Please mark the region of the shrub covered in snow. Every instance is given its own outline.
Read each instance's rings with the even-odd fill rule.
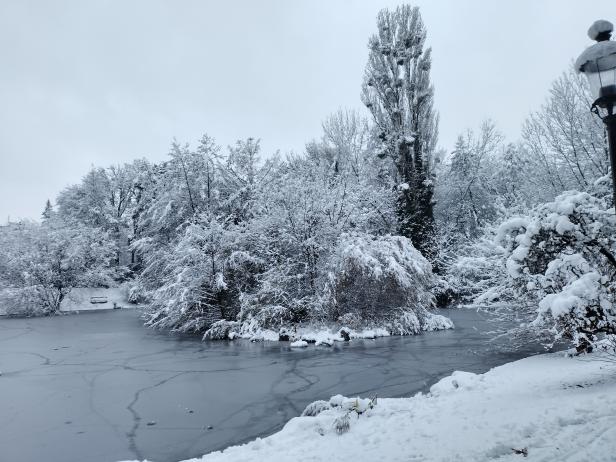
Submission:
[[[358,417],[370,410],[374,409],[377,404],[377,396],[370,398],[348,398],[338,394],[331,397],[329,401],[320,400],[313,402],[307,406],[301,415],[303,417],[315,417],[325,411],[333,410],[337,414],[332,424],[335,432],[339,435],[343,434],[349,431],[351,427],[351,415]]]
[[[215,340],[219,340],[232,339],[235,333],[239,328],[239,323],[234,321],[221,320],[211,324],[210,328],[206,331],[203,337],[204,339]]]
[[[130,303],[137,304],[141,304],[146,303],[150,301],[150,295],[146,288],[143,285],[141,279],[130,281],[127,285],[127,299]]]
[[[331,409],[331,404],[327,401],[322,400],[318,400],[309,404],[302,413],[301,416],[313,417],[318,415],[320,413],[325,410]]]
[[[314,296],[307,296],[297,299],[290,296],[287,286],[289,281],[280,268],[271,269],[257,277],[260,282],[255,291],[241,293],[241,309],[235,322],[216,322],[206,334],[206,338],[220,338],[239,337],[254,340],[290,340],[331,346],[334,342],[360,338],[373,338],[391,335],[412,335],[420,332],[453,328],[453,324],[448,318],[427,311],[433,304],[433,297],[430,291],[434,281],[430,263],[414,248],[408,239],[398,236],[374,236],[358,232],[351,234],[342,234],[328,259],[318,267]],[[296,342],[291,346],[301,346]]]
[[[506,297],[518,307],[517,311],[502,306],[497,310],[502,313],[511,312],[524,317],[526,322],[516,333],[537,334],[548,346],[561,339],[571,340],[579,351],[592,350],[592,344],[602,335],[616,333],[616,284],[613,279],[616,269],[616,220],[605,178],[596,183],[591,193],[574,191],[564,192],[553,201],[537,207],[529,215],[510,219],[501,225],[495,237],[496,242],[504,249],[503,268],[507,273],[492,285],[488,285],[481,295],[474,300],[478,304],[489,305],[491,301]]]
[[[505,263],[507,255],[505,250],[499,243],[495,242],[495,233],[493,229],[487,229],[482,237],[460,249],[458,257],[447,267],[445,276],[448,298],[464,303],[472,303],[477,306],[490,306],[497,303],[508,302],[512,299],[512,294],[504,290],[503,283],[507,278]]]
[[[424,322],[428,316],[427,308],[432,306],[434,300],[430,290],[434,282],[431,265],[413,246],[409,239],[399,236],[373,236],[362,234],[345,234],[340,237],[337,245],[328,263],[329,272],[324,288],[324,304],[330,319],[340,321],[360,319],[386,324],[392,333],[401,335],[418,333],[423,327]]]
[[[163,247],[152,253],[146,260],[146,265],[139,283],[150,287],[151,301],[146,310],[146,321],[149,326],[167,328],[187,332],[204,332],[219,320],[235,321],[240,309],[240,297],[243,290],[247,290],[254,282],[254,274],[258,272],[260,260],[244,250],[236,241],[238,233],[236,227],[205,213],[196,223],[187,226],[184,232],[173,245],[172,250]]]
[[[0,289],[0,315],[4,315],[22,317],[45,315],[47,311],[40,300],[35,287],[30,286],[28,287]]]

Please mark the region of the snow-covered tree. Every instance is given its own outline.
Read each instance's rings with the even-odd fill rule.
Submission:
[[[563,74],[553,83],[548,100],[541,109],[530,116],[523,128],[524,143],[530,155],[528,159],[532,164],[532,178],[536,186],[535,196],[539,202],[551,200],[563,191],[573,189],[585,191],[592,187],[595,180],[609,172],[609,159],[604,124],[588,110],[593,102],[585,77],[571,69]]]
[[[260,140],[249,139],[236,141],[235,146],[229,146],[229,153],[224,161],[218,167],[221,177],[221,206],[225,214],[232,216],[235,224],[248,220],[256,213],[257,201],[261,189],[266,188],[273,179],[279,161],[277,153],[263,162],[260,152]]]
[[[46,202],[44,209],[41,215],[42,220],[47,220],[51,218],[52,217],[54,212],[53,207],[49,198]]]
[[[115,255],[113,241],[108,234],[97,228],[74,225],[69,226],[55,216],[41,224],[24,222],[3,230],[0,234],[0,260],[4,261],[0,285],[12,290],[14,295],[19,297],[24,306],[16,306],[16,310],[36,313],[51,314],[59,311],[61,302],[74,287],[108,287],[113,285],[117,270],[112,263]]]
[[[306,146],[306,154],[318,163],[325,162],[335,175],[350,172],[358,178],[367,174],[366,169],[366,163],[372,163],[376,159],[372,152],[374,145],[368,121],[356,111],[340,109],[328,117],[322,124],[323,136],[320,142],[313,141]]]
[[[616,271],[616,220],[610,202],[609,178],[603,177],[591,188],[591,193],[572,191],[561,194],[553,201],[538,207],[530,217],[511,219],[502,225],[498,236],[509,251],[506,265],[511,281],[522,299],[539,307],[535,318],[528,326],[548,334],[554,339],[566,338],[572,340],[579,350],[589,350],[599,334],[616,334],[616,320],[614,275]]]
[[[142,201],[143,207],[139,214],[140,237],[167,244],[174,239],[192,218],[203,212],[210,211],[219,194],[215,164],[219,157],[220,149],[211,137],[204,135],[198,145],[196,150],[192,150],[189,145],[173,142],[169,153],[170,159],[162,164],[153,166],[145,182],[148,188]]]
[[[390,159],[393,165],[392,172],[397,195],[398,233],[411,239],[416,248],[431,259],[435,254],[433,203],[433,178],[434,152],[437,139],[437,118],[433,109],[433,89],[430,81],[431,49],[425,49],[426,31],[418,8],[404,5],[393,11],[384,9],[377,16],[377,33],[369,40],[369,56],[362,89],[362,100],[371,113],[381,142],[379,155]]]
[[[443,298],[446,303],[457,302],[471,305],[475,308],[493,310],[501,306],[508,310],[514,305],[516,300],[512,288],[508,283],[508,276],[505,264],[508,252],[495,240],[497,226],[488,226],[480,237],[456,246],[455,252],[449,255],[443,282],[438,295]]]
[[[525,215],[511,217],[503,222],[493,235],[492,244],[487,241],[481,246],[473,245],[469,255],[461,257],[449,269],[449,279],[453,284],[464,288],[473,305],[494,311],[501,317],[522,322],[521,326],[510,331],[518,340],[539,339],[549,346],[562,339],[571,341],[578,351],[590,351],[594,343],[603,335],[616,334],[616,286],[614,282],[616,271],[616,217],[611,206],[611,184],[608,175],[595,182],[588,192],[568,191],[556,197],[554,201],[539,205]]]
[[[139,173],[137,164],[114,165],[107,169],[99,168],[93,168],[86,175],[79,184],[68,187],[59,194],[57,201],[59,218],[67,223],[77,226],[95,227],[109,233],[116,242],[116,252],[115,265],[119,266],[125,263],[122,257],[128,253],[128,244],[133,232],[132,214],[136,192],[136,178]]]
[[[353,226],[364,226],[362,220],[371,220],[371,213],[356,206],[362,190],[351,185],[349,175],[338,176],[325,164],[301,157],[290,158],[261,201],[263,208],[260,214],[255,216],[250,228],[256,239],[255,244],[261,257],[266,262],[264,271],[259,277],[259,287],[255,292],[244,297],[243,317],[263,319],[273,322],[273,318],[283,320],[306,320],[311,316],[319,316],[318,297],[324,261],[340,232]]]
[[[85,175],[80,183],[69,187],[60,192],[56,201],[58,208],[58,212],[61,218],[68,221],[77,222],[87,226],[98,227],[105,229],[111,229],[113,220],[113,213],[111,209],[110,199],[111,195],[111,186],[109,178],[105,169],[98,167],[92,169]]]
[[[250,267],[245,262],[250,258],[248,252],[242,252],[239,233],[234,225],[223,222],[208,214],[198,216],[198,223],[189,225],[173,246],[160,249],[147,258],[143,276],[147,280],[153,281],[158,286],[153,291],[152,299],[146,311],[147,324],[153,327],[163,327],[177,330],[202,332],[206,330],[215,322],[221,320],[235,320],[240,308],[240,293],[250,285]],[[253,258],[251,263],[257,262]]]
[[[477,136],[470,130],[465,135],[459,137],[450,158],[441,168],[437,190],[438,204],[436,209],[441,233],[449,226],[460,238],[476,238],[480,233],[482,228],[495,219],[499,204],[499,197],[495,182],[495,177],[497,169],[498,152],[502,149],[502,137],[491,122],[487,122],[482,125],[480,132]]]

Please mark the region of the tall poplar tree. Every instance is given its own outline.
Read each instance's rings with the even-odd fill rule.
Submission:
[[[392,158],[394,183],[397,191],[397,202],[398,230],[400,234],[411,239],[414,245],[430,260],[434,259],[436,252],[434,236],[433,195],[433,168],[438,120],[433,108],[433,89],[430,81],[431,53],[430,48],[425,49],[426,30],[417,7],[403,5],[392,11],[385,9],[380,11],[377,18],[377,33],[369,39],[369,55],[362,88],[362,100],[371,112],[378,131],[378,136],[382,144],[379,156]]]

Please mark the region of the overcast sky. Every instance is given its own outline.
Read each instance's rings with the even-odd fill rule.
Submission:
[[[398,1],[292,1],[288,0],[204,1],[102,1],[0,0],[0,222],[21,217],[39,218],[47,197],[53,199],[62,188],[78,181],[92,165],[105,166],[143,157],[156,161],[165,159],[172,137],[192,142],[207,132],[223,146],[249,136],[262,139],[263,153],[301,151],[307,141],[320,136],[322,119],[340,107],[361,108],[359,95],[369,36],[374,32],[376,14],[382,7],[396,7]],[[475,0],[415,1],[421,10],[433,51],[433,79],[440,122],[440,146],[450,151],[457,135],[467,128],[476,128],[485,118],[492,118],[510,140],[516,140],[525,117],[545,100],[551,83],[590,42],[585,32],[594,19],[603,18],[616,22],[615,1]]]

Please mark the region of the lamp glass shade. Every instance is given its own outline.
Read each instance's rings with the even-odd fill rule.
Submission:
[[[586,63],[584,67],[584,73],[588,79],[592,95],[596,100],[607,101],[612,101],[612,105],[616,100],[616,54],[612,54]]]

